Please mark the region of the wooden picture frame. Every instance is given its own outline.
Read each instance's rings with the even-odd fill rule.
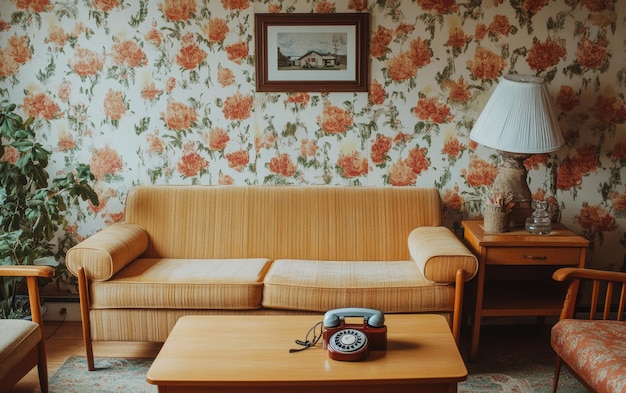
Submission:
[[[283,13],[281,14],[255,14],[255,33],[256,91],[261,92],[367,92],[369,81],[369,13],[341,13],[325,14],[303,13]]]

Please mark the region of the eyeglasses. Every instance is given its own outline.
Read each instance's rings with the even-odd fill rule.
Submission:
[[[302,351],[307,349],[316,345],[322,336],[322,320],[310,328],[306,335],[305,340],[296,339],[295,343],[303,347],[301,348],[293,348],[288,351],[291,353]]]

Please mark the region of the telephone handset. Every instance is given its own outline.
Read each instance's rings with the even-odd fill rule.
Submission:
[[[370,350],[375,351],[386,350],[387,344],[387,329],[384,323],[384,316],[382,312],[378,310],[366,308],[341,308],[326,312],[323,321],[323,329],[322,333],[323,341],[323,348],[327,349],[330,358],[335,360],[348,361],[357,361],[364,360],[368,355]],[[359,317],[364,319],[361,324],[348,324],[344,321],[346,317]]]

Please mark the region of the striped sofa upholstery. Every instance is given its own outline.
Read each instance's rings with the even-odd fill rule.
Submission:
[[[435,189],[402,187],[260,186],[157,186],[135,186],[129,193],[125,205],[125,221],[107,227],[69,250],[66,259],[68,269],[79,277],[82,306],[88,318],[82,319],[92,340],[164,341],[178,317],[189,314],[276,313],[320,313],[338,307],[367,307],[400,313],[438,312],[449,316],[455,313],[459,272],[463,273],[461,283],[473,277],[477,269],[477,260],[442,222],[442,210],[439,192]]]

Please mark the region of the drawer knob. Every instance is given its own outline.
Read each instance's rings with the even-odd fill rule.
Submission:
[[[543,260],[547,259],[547,256],[540,256],[530,255],[526,254],[525,256],[524,254],[524,258],[528,259],[537,260]]]

